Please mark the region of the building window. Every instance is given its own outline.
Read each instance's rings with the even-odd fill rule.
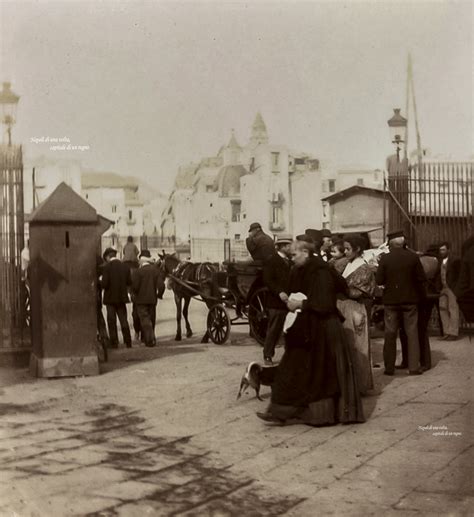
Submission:
[[[89,197],[87,193],[85,197],[86,197],[87,200]]]
[[[329,180],[328,183],[329,188],[329,192],[335,192],[335,180]]]
[[[281,154],[277,152],[273,152],[271,153],[272,171],[275,172],[279,172],[279,154]]]
[[[250,164],[249,169],[250,172],[254,172],[255,170],[255,157],[252,157],[251,160]]]
[[[364,181],[363,178],[357,178],[357,184],[358,186],[362,186],[364,185]]]
[[[241,239],[241,235],[239,234],[235,234],[234,236],[234,240],[235,240],[237,241]]]
[[[240,221],[241,209],[241,201],[239,200],[234,200],[232,201],[231,202],[231,221],[234,222],[238,222]]]
[[[207,193],[215,191],[214,190],[213,185],[206,185],[206,191]]]
[[[132,220],[133,216],[132,210],[129,210],[128,212],[128,216],[129,220]]]
[[[117,211],[117,205],[112,205],[112,209],[111,207],[112,213],[116,213]]]

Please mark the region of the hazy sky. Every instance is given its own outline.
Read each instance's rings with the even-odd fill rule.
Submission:
[[[23,142],[27,156],[49,152],[54,156],[79,158],[87,167],[143,177],[163,191],[170,190],[178,165],[215,154],[234,128],[239,143],[246,143],[256,111],[262,112],[272,143],[283,144],[338,164],[362,164],[372,168],[384,168],[385,157],[392,152],[386,123],[395,106],[404,109],[407,51],[412,52],[422,143],[436,154],[451,155],[453,159],[464,159],[473,153],[473,47],[472,43],[473,11],[471,2],[439,1],[316,2],[312,1],[184,2],[0,2],[0,80],[11,80],[13,90],[21,96],[13,139]],[[47,144],[31,144],[31,137],[68,137],[73,145],[90,145],[87,151],[50,151]]]

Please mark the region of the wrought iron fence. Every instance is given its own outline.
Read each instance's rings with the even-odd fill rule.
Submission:
[[[25,328],[27,323],[26,310],[26,291],[25,286],[22,282],[21,265],[21,253],[24,246],[24,213],[22,147],[1,145],[0,150],[0,333],[0,350],[21,348],[29,345],[29,334]]]
[[[474,232],[474,217],[473,213],[474,193],[474,162],[428,163],[422,163],[421,170],[417,163],[411,166],[406,174],[388,175],[389,230],[403,228],[408,236],[412,247],[421,250],[425,250],[431,245],[446,241],[450,242],[452,250],[455,254],[459,254],[464,240]]]

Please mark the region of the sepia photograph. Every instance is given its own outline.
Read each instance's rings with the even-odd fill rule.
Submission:
[[[0,0],[0,517],[182,517],[470,516],[474,505],[473,365],[474,306],[474,2],[470,0],[35,0]]]

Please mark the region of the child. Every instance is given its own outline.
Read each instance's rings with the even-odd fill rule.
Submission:
[[[335,268],[338,273],[342,274],[345,268],[349,261],[349,259],[345,256],[344,243],[342,240],[333,243],[330,250],[331,258],[329,262],[330,265]]]

